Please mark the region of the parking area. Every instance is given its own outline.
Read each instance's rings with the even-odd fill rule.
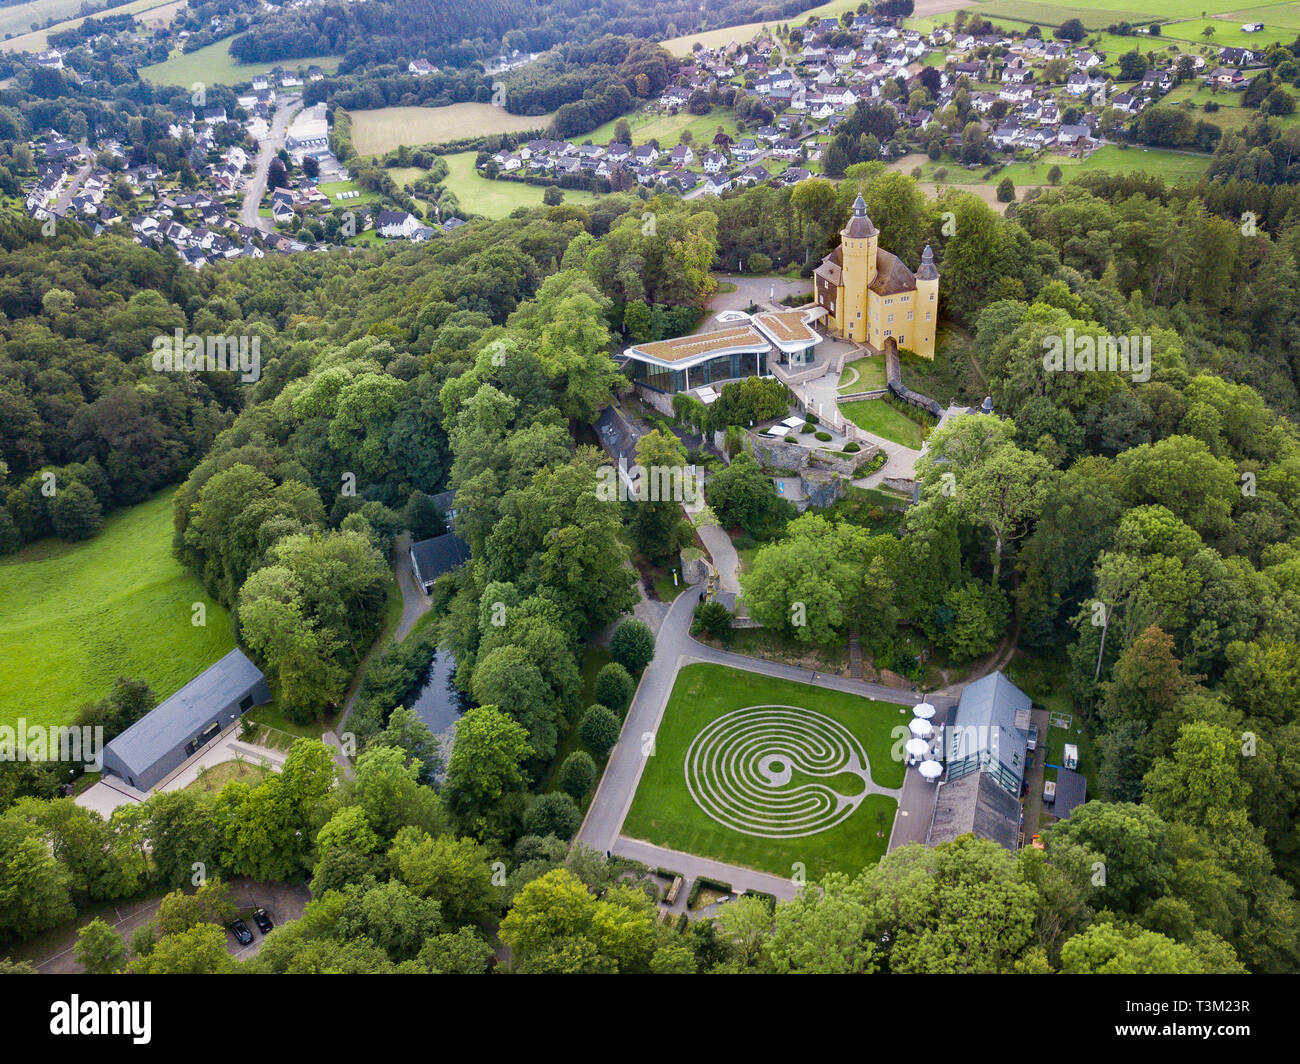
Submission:
[[[137,928],[153,919],[163,894],[115,906],[106,906],[84,914],[75,922],[42,936],[41,953],[29,958],[41,974],[74,974],[81,971],[72,952],[78,931],[96,917],[105,919],[127,942]],[[306,885],[258,881],[245,877],[231,879],[232,898],[253,935],[253,942],[242,948],[227,928],[226,934],[227,950],[239,960],[245,960],[257,953],[264,939],[250,919],[252,910],[258,907],[264,908],[276,926],[300,918],[311,895]]]

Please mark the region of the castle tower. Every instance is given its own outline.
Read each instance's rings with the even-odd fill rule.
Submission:
[[[865,202],[860,194],[854,203],[848,224],[841,230],[844,297],[844,316],[841,324],[844,336],[859,342],[866,341],[868,333],[868,287],[875,278],[877,263],[878,232],[868,216]]]
[[[939,274],[934,264],[934,256],[931,248],[928,244],[923,251],[920,268],[916,273],[916,312],[913,341],[916,352],[926,358],[933,359],[935,355],[935,345],[938,321],[938,302]]]

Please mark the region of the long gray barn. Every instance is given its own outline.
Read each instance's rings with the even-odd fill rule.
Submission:
[[[136,790],[149,791],[251,707],[271,701],[271,693],[264,674],[237,647],[104,746],[103,771],[118,776]]]

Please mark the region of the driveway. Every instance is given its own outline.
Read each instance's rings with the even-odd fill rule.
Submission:
[[[395,545],[396,555],[395,567],[397,580],[403,597],[403,609],[401,618],[395,630],[394,641],[401,642],[418,620],[433,606],[431,601],[418,584],[413,573],[409,549],[411,542],[410,532],[404,532]]]
[[[230,726],[215,739],[193,755],[154,788],[157,792],[181,790],[195,782],[204,770],[229,761],[243,760],[251,764],[267,763],[276,772],[284,765],[285,753],[241,740],[238,736],[240,725],[238,721]],[[127,785],[124,781],[114,777],[105,777],[74,798],[77,805],[94,810],[106,819],[120,806],[141,803],[153,792],[143,792]]]
[[[750,276],[730,274],[714,274],[715,279],[720,283],[726,282],[736,286],[736,292],[716,292],[709,303],[709,315],[715,315],[725,310],[747,310],[750,305],[762,305],[773,301],[773,292],[776,303],[788,296],[811,293],[812,287],[811,280],[798,279],[793,281],[778,277]]]

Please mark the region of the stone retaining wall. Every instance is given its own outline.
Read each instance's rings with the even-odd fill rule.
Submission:
[[[867,441],[861,451],[851,459],[842,458],[823,450],[814,451],[799,444],[764,438],[748,429],[745,433],[746,445],[761,466],[796,473],[811,469],[825,470],[851,479],[860,475],[859,470],[873,459],[881,450],[876,444]]]
[[[895,478],[884,478],[881,483],[883,487],[906,494],[910,499],[914,496],[916,484],[915,480]]]
[[[667,394],[644,386],[640,384],[634,384],[635,393],[639,399],[662,414],[671,417],[675,416],[672,407],[671,396]]]

